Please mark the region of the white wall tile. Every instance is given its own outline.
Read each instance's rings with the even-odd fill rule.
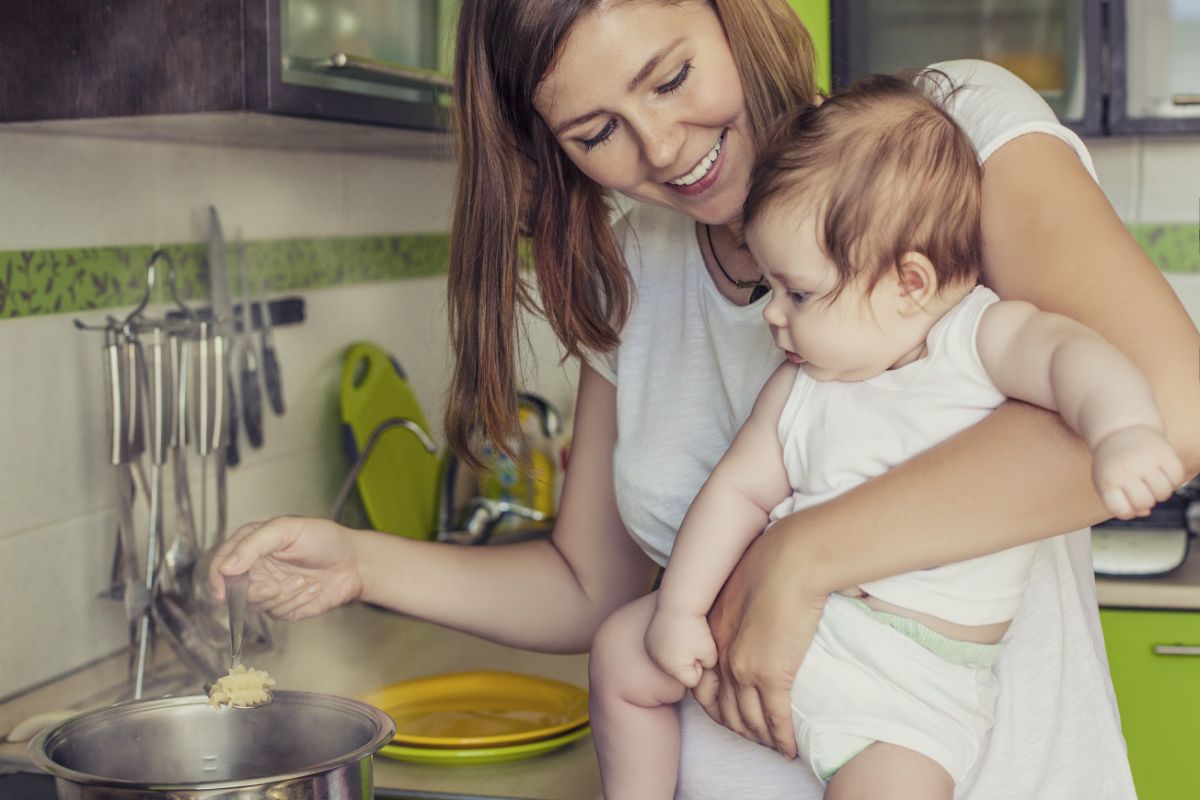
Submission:
[[[118,650],[128,643],[128,631],[120,601],[97,599],[96,595],[107,587],[113,551],[115,515],[105,512],[80,516],[0,541],[0,655],[0,698],[9,695]]]
[[[1140,194],[1141,204],[1138,221],[1146,223],[1181,223],[1200,224],[1200,139],[1193,137],[1146,139],[1143,154],[1142,182]]]
[[[1138,196],[1140,188],[1139,178],[1141,141],[1135,138],[1117,138],[1097,137],[1086,140],[1086,144],[1093,159],[1100,185],[1119,216],[1128,223],[1136,220]]]

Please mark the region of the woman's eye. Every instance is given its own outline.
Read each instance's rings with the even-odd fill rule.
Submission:
[[[656,87],[656,92],[662,95],[670,94],[680,89],[688,78],[693,68],[691,61],[686,61],[678,72],[671,80],[664,84]]]
[[[585,151],[589,151],[609,140],[616,127],[614,120],[609,120],[599,133],[590,138],[581,140]]]

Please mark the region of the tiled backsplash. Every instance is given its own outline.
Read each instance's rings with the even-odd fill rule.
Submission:
[[[394,280],[446,273],[450,241],[447,233],[416,233],[400,235],[249,241],[243,243],[245,270],[253,292],[261,284],[267,292],[293,291],[365,282]],[[156,248],[148,245],[0,251],[0,319],[133,305],[141,301],[146,285],[145,264]],[[175,268],[175,282],[181,301],[206,301],[209,283],[205,246],[191,243],[162,246]],[[238,295],[241,287],[237,261],[232,258],[229,264],[231,289]],[[159,289],[158,299],[167,300],[166,289]]]
[[[444,276],[454,166],[442,160],[363,154],[271,150],[19,133],[0,131],[0,392],[0,698],[119,649],[127,638],[120,603],[95,599],[109,579],[115,527],[115,482],[103,453],[104,429],[99,340],[73,330],[70,319],[89,309],[126,308],[142,296],[141,267],[155,243],[169,244],[187,297],[199,300],[207,283],[202,249],[208,204],[218,207],[230,241],[241,235],[252,272],[265,278],[270,293],[303,293],[308,308],[305,324],[276,329],[276,342],[283,368],[288,414],[264,419],[266,445],[259,451],[243,446],[243,463],[230,474],[229,516],[232,524],[282,513],[325,515],[346,467],[337,421],[336,390],[342,350],[354,339],[374,340],[400,359],[439,439],[441,397],[449,377]],[[1200,208],[1200,140],[1090,140],[1103,187],[1121,215],[1180,294],[1195,320],[1200,315]],[[569,411],[574,375],[558,363],[558,349],[546,325],[533,323],[525,383]]]
[[[243,238],[251,271],[265,278],[271,295],[302,294],[307,320],[275,330],[287,405],[285,417],[264,413],[264,447],[254,451],[242,439],[242,462],[229,475],[229,518],[231,525],[284,513],[326,515],[348,466],[338,422],[337,391],[343,350],[354,340],[375,341],[401,361],[438,441],[442,441],[439,409],[449,376],[444,278],[454,167],[449,161],[352,153],[288,151],[17,133],[0,128],[0,291],[7,291],[0,317],[0,647],[0,698],[119,650],[128,638],[120,602],[96,599],[109,580],[115,535],[115,481],[106,457],[100,336],[74,330],[72,317],[100,323],[107,307],[120,314],[142,297],[143,265],[153,246],[169,245],[189,302],[202,302],[206,280],[203,252],[208,204],[218,207],[227,239]],[[558,363],[558,349],[546,325],[530,325],[532,352],[525,369],[526,385],[569,411],[574,375]]]

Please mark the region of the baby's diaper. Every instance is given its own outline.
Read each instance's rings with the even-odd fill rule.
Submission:
[[[912,749],[939,763],[960,784],[977,757],[984,735],[993,726],[998,684],[991,668],[1001,646],[956,642],[910,620],[879,614],[858,601],[835,594],[829,598],[813,642],[794,681],[791,693],[793,725],[800,754],[823,782],[872,742],[881,741]]]

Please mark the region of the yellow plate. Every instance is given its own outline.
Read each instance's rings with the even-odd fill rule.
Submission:
[[[391,758],[415,763],[439,765],[470,765],[499,763],[533,757],[565,746],[590,734],[590,726],[585,726],[555,737],[522,744],[498,747],[457,749],[412,747],[393,744],[384,746],[378,754]]]
[[[397,724],[393,744],[424,748],[493,748],[547,740],[582,726],[588,722],[588,698],[585,689],[553,680],[509,672],[475,671],[440,675],[392,684],[360,698],[386,712]]]

